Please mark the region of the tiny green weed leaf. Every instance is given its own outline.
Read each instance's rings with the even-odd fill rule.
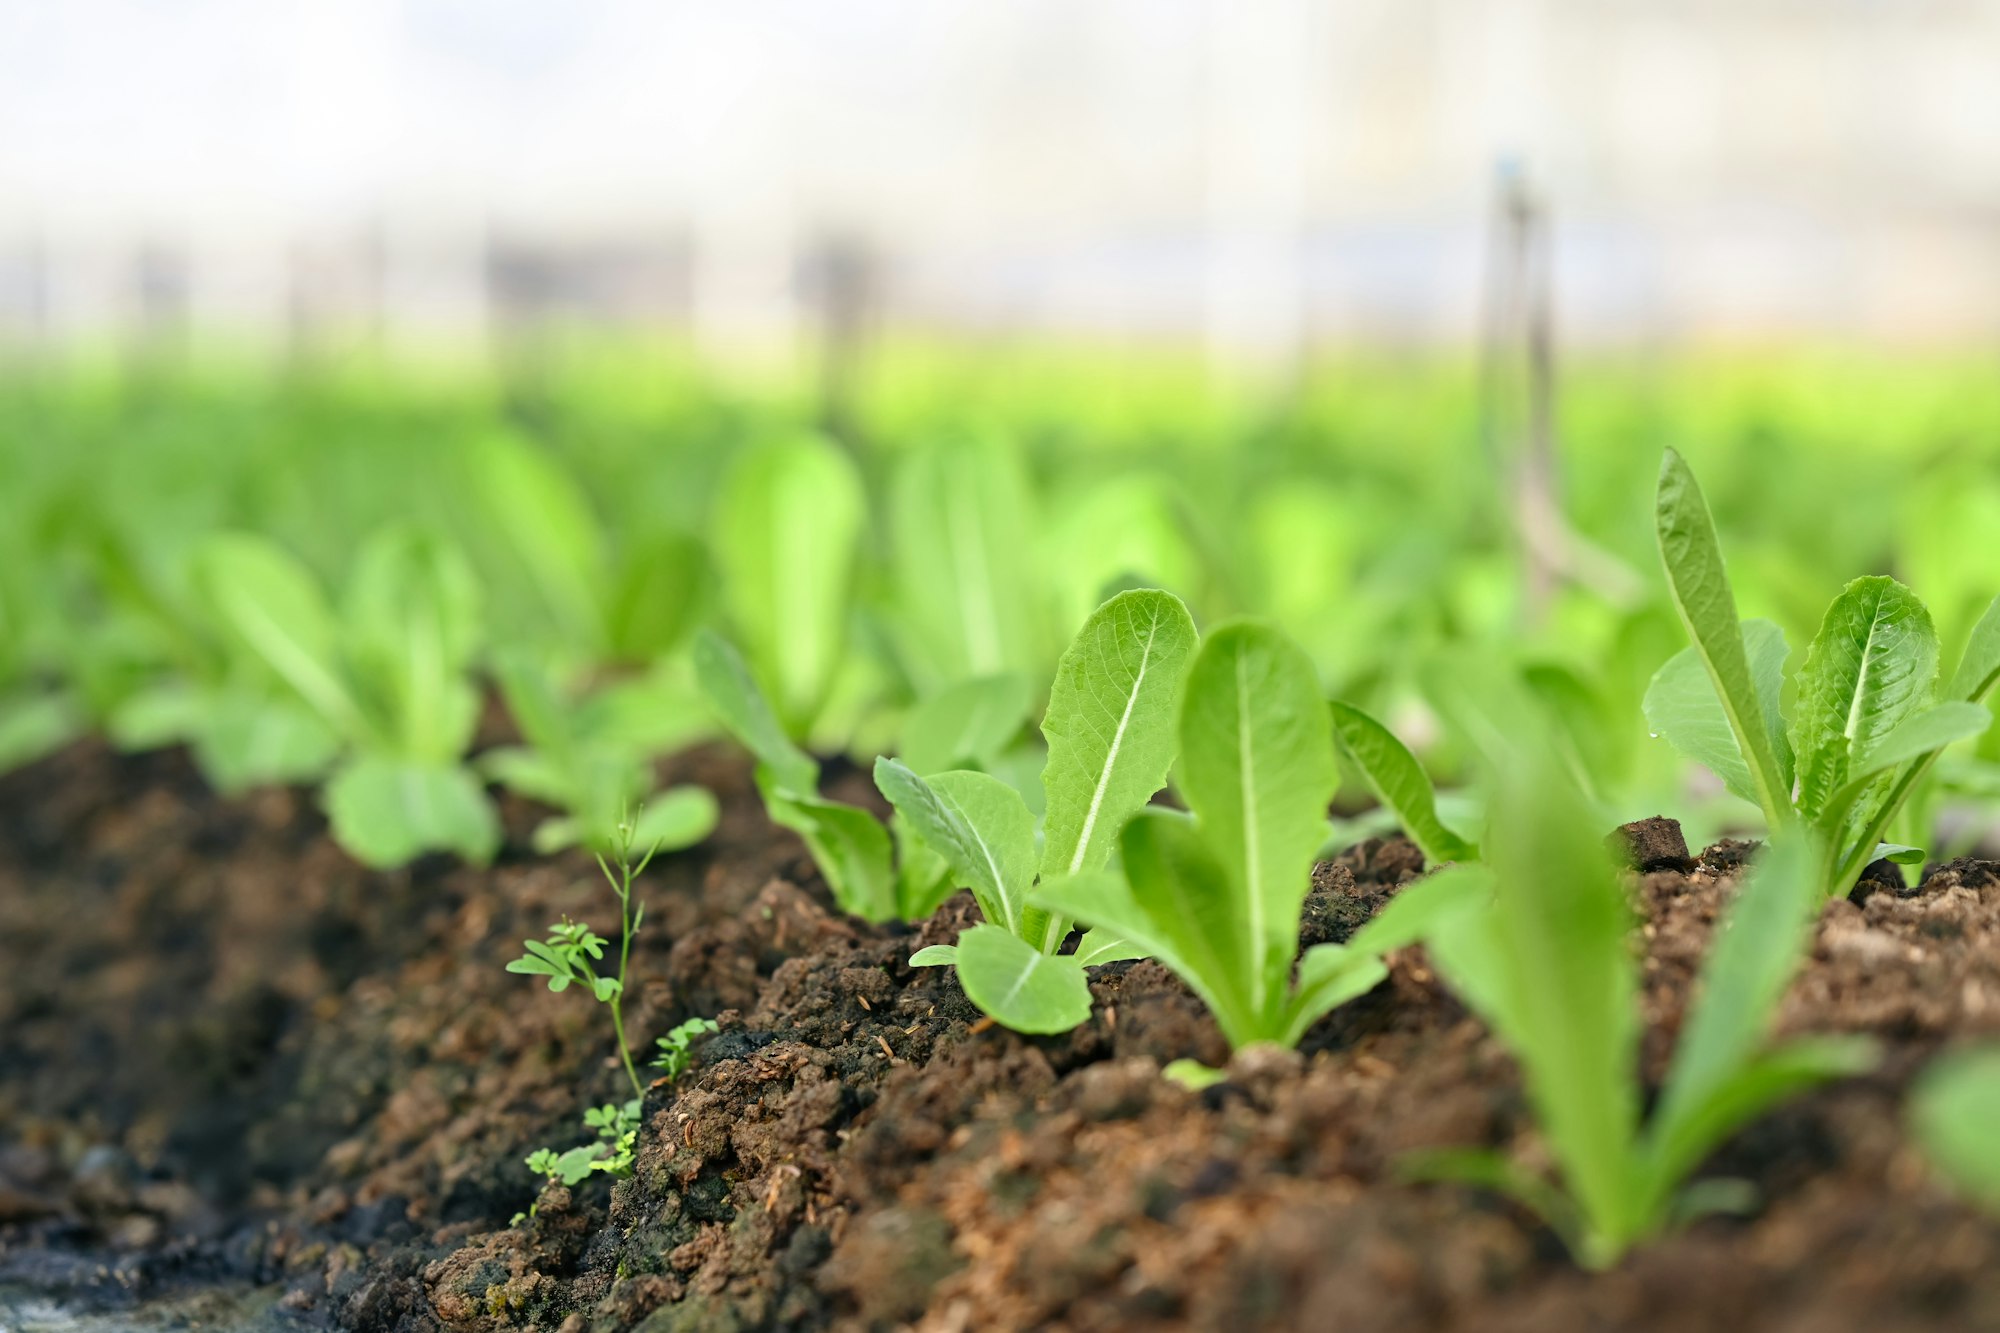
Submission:
[[[1244,622],[1221,627],[1204,642],[1189,673],[1181,719],[1181,790],[1195,814],[1203,840],[1221,859],[1239,893],[1233,908],[1243,916],[1243,940],[1249,952],[1235,967],[1248,981],[1248,1003],[1260,1015],[1279,1007],[1297,942],[1298,917],[1327,810],[1338,783],[1338,770],[1317,676],[1303,652],[1270,627]]]
[[[1798,808],[1808,820],[1816,817],[1848,778],[1853,759],[1881,745],[1900,724],[1928,701],[1937,672],[1939,649],[1929,613],[1909,590],[1886,576],[1871,576],[1852,581],[1831,605],[1800,669],[1798,700],[1792,727],[1792,742],[1798,765]]]
[[[1032,689],[1026,676],[1012,673],[966,680],[942,690],[914,708],[904,723],[900,759],[919,775],[967,767],[987,771],[1021,731],[1032,703]]]
[[[726,609],[760,681],[771,690],[787,734],[804,735],[825,700],[842,656],[846,636],[853,561],[866,510],[861,483],[854,462],[837,445],[814,435],[763,443],[738,457],[724,480],[715,507],[709,541],[720,571]]]
[[[1431,864],[1478,859],[1476,846],[1448,829],[1437,816],[1434,787],[1413,754],[1389,730],[1359,708],[1337,701],[1330,704],[1335,736],[1343,750],[1359,769],[1373,792]]]
[[[337,769],[322,794],[335,838],[361,862],[377,868],[403,865],[422,853],[451,850],[472,863],[485,865],[497,849],[502,831],[490,800],[469,771],[457,765],[430,765],[378,756],[363,756]]]
[[[1690,646],[1669,659],[1654,676],[1642,704],[1651,731],[1667,739],[1680,753],[1701,763],[1723,781],[1728,791],[1753,804],[1759,804],[1757,787],[1712,677],[1697,649]],[[1785,662],[1790,654],[1781,628],[1772,622],[1754,619],[1741,625],[1748,661],[1762,707],[1776,718]],[[1789,785],[1783,793],[1789,803]]]
[[[1068,1031],[1089,1018],[1091,997],[1083,969],[1073,957],[1047,954],[998,925],[981,924],[962,933],[957,943],[957,969],[963,991],[981,1010],[1014,1031],[1033,1034],[1054,1034]]]
[[[1093,613],[1060,659],[1043,728],[1049,750],[1043,777],[1047,806],[1041,867],[1044,878],[1099,868],[1108,861],[1123,823],[1164,785],[1175,754],[1175,723],[1183,681],[1197,642],[1195,627],[1184,605],[1169,593],[1146,589],[1117,594]]]
[[[747,667],[740,652],[713,631],[703,630],[694,641],[693,656],[699,686],[721,724],[770,771],[775,788],[795,796],[810,797],[817,792],[819,766],[792,742]]]
[[[1911,1095],[1910,1120],[1915,1136],[1926,1157],[1960,1191],[1989,1210],[2000,1213],[2000,1138],[1994,1131],[2000,1124],[2000,1048],[1988,1047],[1941,1056],[1921,1076]]]
[[[1667,449],[1662,460],[1655,506],[1656,535],[1673,603],[1712,683],[1744,761],[1755,800],[1774,830],[1788,821],[1791,784],[1786,778],[1776,742],[1778,718],[1767,715],[1745,645],[1745,641],[1709,509],[1691,470],[1676,451]]]

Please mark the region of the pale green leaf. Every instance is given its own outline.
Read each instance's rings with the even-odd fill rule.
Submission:
[[[1199,1092],[1228,1080],[1227,1070],[1209,1067],[1195,1060],[1184,1058],[1169,1062],[1161,1071],[1162,1077],[1192,1092]]]
[[[1315,1021],[1334,1008],[1368,992],[1389,976],[1387,967],[1378,956],[1330,942],[1313,947],[1300,959],[1294,987],[1288,1003],[1285,1026],[1278,1041],[1288,1047],[1297,1045]]]
[[[1831,605],[1799,671],[1799,694],[1792,725],[1792,741],[1798,764],[1798,808],[1807,819],[1816,818],[1849,777],[1853,758],[1881,746],[1903,721],[1929,701],[1937,672],[1939,647],[1927,610],[1907,588],[1884,576],[1869,576],[1850,583]]]
[[[1041,865],[1044,878],[1099,868],[1107,863],[1125,820],[1164,785],[1176,748],[1175,724],[1183,681],[1198,638],[1190,615],[1177,597],[1155,590],[1136,590],[1113,597],[1092,614],[1060,660],[1043,728],[1049,751],[1043,777],[1047,808]]]
[[[480,639],[481,592],[469,566],[457,551],[433,536],[394,527],[374,534],[360,550],[345,598],[346,652],[359,683],[370,689],[379,713],[387,719],[391,743],[401,756],[418,762],[446,764],[462,754],[476,721],[477,700],[464,675]]]
[[[1189,673],[1181,722],[1181,790],[1196,817],[1202,840],[1226,868],[1243,924],[1240,940],[1246,951],[1229,965],[1247,984],[1247,999],[1254,1013],[1274,1016],[1283,1009],[1285,982],[1297,945],[1298,917],[1327,810],[1338,783],[1338,769],[1317,676],[1304,653],[1273,628],[1238,622],[1215,631],[1203,645]]]
[[[632,847],[640,853],[655,848],[664,851],[680,850],[703,841],[715,827],[719,812],[715,796],[705,788],[692,785],[679,785],[658,793],[647,799],[637,812],[631,837]]]
[[[1074,956],[1079,964],[1087,967],[1148,957],[1148,952],[1143,946],[1100,928],[1086,931],[1080,939]]]
[[[954,887],[970,887],[987,921],[1021,937],[1031,912],[1026,899],[1034,874],[1034,819],[1017,792],[993,777],[968,770],[939,773],[924,779],[894,759],[880,757],[873,770],[877,787],[922,839],[952,870]],[[1030,942],[1041,948],[1040,935]]]
[[[545,620],[586,653],[602,643],[604,631],[599,608],[608,579],[601,525],[577,480],[548,451],[519,436],[495,433],[477,442],[467,454],[475,495],[488,519],[480,529],[501,541],[505,567],[537,595]]]
[[[22,690],[0,697],[0,773],[32,761],[59,748],[81,729],[81,720],[65,698],[57,694],[34,690]]]
[[[962,933],[957,942],[957,971],[966,996],[984,1012],[1012,1030],[1032,1034],[1064,1033],[1089,1018],[1091,997],[1083,969],[1073,957],[1046,954],[1001,927],[982,924]]]
[[[1992,724],[1992,714],[1985,705],[1964,701],[1952,701],[1934,705],[1911,714],[1871,748],[1864,751],[1851,765],[1851,777],[1861,778],[1896,766],[1954,743],[1983,733]]]
[[[816,795],[819,771],[817,763],[792,742],[735,647],[711,631],[703,630],[694,641],[693,656],[699,686],[720,723],[772,773],[776,788],[799,798]]]
[[[2000,682],[2000,597],[1996,597],[1977,623],[1944,694],[1945,699],[1978,702]]]
[[[1334,733],[1344,752],[1359,768],[1373,793],[1394,815],[1400,827],[1431,864],[1477,859],[1477,847],[1447,828],[1437,817],[1433,785],[1413,754],[1390,731],[1360,709],[1336,700],[1330,704]]]
[[[1680,753],[1706,766],[1721,779],[1729,791],[1752,804],[1759,803],[1756,785],[1711,677],[1696,649],[1688,647],[1669,659],[1655,675],[1645,695],[1643,707],[1651,732],[1666,738]],[[1790,653],[1780,626],[1766,620],[1751,620],[1741,626],[1748,660],[1765,716],[1776,718],[1785,662]]]
[[[838,446],[820,437],[803,436],[766,443],[738,456],[725,478],[714,508],[710,537],[729,618],[739,633],[759,681],[771,690],[787,734],[803,735],[822,706],[844,652],[855,551],[867,510],[855,463]]]
[[[983,435],[947,441],[912,450],[899,462],[890,486],[892,565],[897,591],[896,614],[902,619],[910,658],[924,683],[951,682],[1041,666],[1046,660],[1035,596],[1039,588],[1028,486],[1016,451],[1002,439]],[[959,767],[966,754],[953,754],[936,768]],[[919,772],[937,771],[910,759]]]
[[[2000,1139],[1994,1128],[2000,1125],[2000,1047],[1988,1046],[1941,1057],[1924,1072],[1912,1093],[1910,1111],[1912,1130],[1925,1155],[1960,1191],[1992,1211],[2000,1213]]]
[[[1773,737],[1776,722],[1760,698],[1712,519],[1693,473],[1675,450],[1667,449],[1663,457],[1656,497],[1656,534],[1673,603],[1713,685],[1746,766],[1755,801],[1775,830],[1788,822],[1790,789]]]
[[[450,765],[427,765],[379,757],[363,757],[337,770],[322,793],[335,839],[361,862],[379,868],[398,866],[430,851],[452,851],[479,865],[489,861],[500,840],[500,823],[491,803],[468,769]]]
[[[337,625],[318,584],[301,563],[266,538],[245,534],[220,534],[207,539],[196,556],[197,579],[222,623],[341,734],[350,739],[368,736],[372,730],[353,696],[339,662]]]
[[[193,738],[194,756],[205,777],[223,794],[235,794],[258,786],[315,781],[326,773],[338,755],[341,741],[317,712],[289,696],[273,697],[256,688],[214,692],[197,720]]]
[[[875,923],[896,919],[898,907],[896,877],[889,834],[871,812],[814,796],[799,796],[777,787],[769,766],[760,765],[755,776],[769,816],[775,823],[799,833],[841,910]]]
[[[620,661],[647,663],[672,650],[681,640],[697,614],[709,573],[706,547],[699,541],[683,533],[660,532],[647,535],[622,559],[605,611],[608,648]]]
[[[932,945],[921,949],[907,960],[910,966],[921,967],[955,965],[958,958],[958,951],[956,945]]]
[[[986,772],[1021,731],[1032,703],[1032,690],[1027,677],[1016,673],[965,680],[930,697],[913,709],[903,725],[900,759],[919,775],[961,768],[978,768]]]

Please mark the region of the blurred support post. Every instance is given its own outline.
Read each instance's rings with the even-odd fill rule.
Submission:
[[[1303,247],[1308,208],[1306,168],[1310,125],[1314,122],[1312,8],[1308,0],[1212,0],[1209,11],[1208,120],[1206,207],[1209,235],[1206,279],[1207,343],[1211,365],[1219,377],[1281,392],[1297,380],[1306,334]]]
[[[831,232],[814,247],[805,276],[805,287],[817,317],[817,349],[818,413],[820,428],[837,438],[853,444],[858,424],[856,409],[878,294],[877,267],[872,253],[858,236]]]
[[[1553,300],[1553,241],[1548,209],[1529,186],[1519,165],[1507,160],[1499,170],[1490,232],[1481,373],[1481,431],[1493,470],[1511,496],[1523,577],[1522,613],[1529,624],[1540,623],[1557,588],[1565,582],[1578,584],[1619,606],[1630,606],[1645,596],[1645,580],[1619,558],[1572,529],[1562,509],[1555,412],[1556,364]]]

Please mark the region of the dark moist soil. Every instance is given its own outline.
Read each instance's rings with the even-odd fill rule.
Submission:
[[[1795,1101],[1731,1142],[1707,1169],[1754,1182],[1762,1207],[1644,1247],[1611,1274],[1579,1273],[1548,1233],[1509,1205],[1465,1188],[1398,1184],[1393,1164],[1414,1148],[1490,1143],[1542,1162],[1510,1060],[1409,949],[1379,989],[1324,1019],[1297,1054],[1243,1056],[1222,1085],[1193,1094],[1159,1078],[1165,1060],[1226,1058],[1217,1029],[1181,983],[1149,961],[1097,969],[1093,1020],[1063,1038],[1025,1039],[984,1023],[945,969],[911,970],[904,960],[972,919],[963,896],[918,933],[870,928],[838,915],[796,841],[765,822],[741,761],[713,749],[682,757],[667,776],[713,785],[725,813],[712,842],[649,870],[628,1023],[639,1046],[691,1014],[722,1018],[685,1076],[648,1091],[634,1179],[546,1190],[532,1221],[508,1225],[535,1197],[525,1153],[583,1141],[582,1110],[625,1094],[596,1006],[503,971],[522,939],[566,913],[611,934],[616,909],[588,861],[527,854],[535,810],[507,805],[508,849],[488,870],[431,861],[392,875],[361,871],[330,843],[308,796],[286,790],[218,799],[178,753],[129,758],[86,744],[0,780],[0,1287],[30,1285],[71,1306],[147,1311],[216,1285],[261,1282],[280,1295],[257,1326],[389,1331],[917,1329],[1770,1330],[2000,1329],[2000,1227],[1958,1203],[1926,1174],[1899,1127],[1908,1079],[1944,1043],[2000,1032],[2000,866],[1954,862],[1909,891],[1879,880],[1827,908],[1781,1021],[1787,1032],[1870,1032],[1887,1050],[1881,1072]],[[1726,843],[1690,860],[1671,825],[1632,830],[1633,889],[1646,917],[1647,1077],[1660,1075],[1700,957],[1748,849]],[[1423,868],[1414,847],[1397,838],[1366,843],[1315,872],[1303,943],[1342,939]],[[846,772],[837,792],[868,800],[862,775]]]

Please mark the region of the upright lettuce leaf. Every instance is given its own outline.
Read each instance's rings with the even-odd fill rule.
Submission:
[[[1699,652],[1691,646],[1675,654],[1656,672],[1644,698],[1643,707],[1649,727],[1682,754],[1704,765],[1719,777],[1730,792],[1753,805],[1759,802],[1757,785],[1716,688]],[[1785,664],[1790,654],[1782,629],[1773,622],[1759,619],[1743,622],[1742,631],[1757,696],[1767,718],[1779,718]]]
[[[1181,716],[1181,791],[1195,815],[1204,841],[1224,863],[1235,885],[1250,952],[1237,968],[1249,979],[1249,1001],[1260,1016],[1283,1003],[1285,984],[1296,949],[1298,917],[1329,804],[1338,784],[1338,770],[1317,676],[1304,653],[1273,628],[1239,622],[1217,630],[1202,647],[1190,671]]]
[[[1691,470],[1677,452],[1668,448],[1663,458],[1656,496],[1655,529],[1672,601],[1708,674],[1748,770],[1749,785],[1773,830],[1789,822],[1791,784],[1780,758],[1778,719],[1767,715],[1749,659],[1733,595],[1708,507]]]
[[[977,768],[987,772],[1022,730],[1032,703],[1032,688],[1026,676],[1012,673],[966,679],[931,696],[912,710],[904,724],[899,757],[915,772],[925,774],[960,768]]]
[[[346,594],[344,612],[347,654],[359,683],[370,690],[391,731],[396,750],[408,758],[435,764],[454,763],[468,744],[477,719],[478,695],[466,674],[481,640],[481,589],[472,571],[458,551],[433,536],[407,529],[388,529],[374,535],[361,549]]]
[[[370,735],[373,730],[345,679],[338,646],[338,624],[317,581],[301,563],[266,538],[247,534],[219,534],[207,540],[196,555],[197,580],[224,625],[340,734],[349,738]]]
[[[1091,997],[1084,970],[1072,957],[1047,954],[1000,925],[980,924],[960,934],[951,960],[957,966],[960,983],[969,999],[1013,1030],[1033,1034],[1064,1033],[1090,1017]]]
[[[1164,786],[1175,750],[1175,723],[1183,681],[1197,642],[1196,629],[1184,605],[1169,593],[1146,589],[1117,594],[1093,613],[1060,659],[1043,728],[1049,751],[1043,777],[1047,806],[1041,876],[1072,875],[1103,866],[1109,858],[1123,822]]]
[[[377,755],[358,758],[336,770],[323,795],[332,828],[341,845],[365,863],[379,868],[400,865],[427,851],[449,850],[476,864],[486,864],[498,847],[501,832],[496,812],[475,778],[463,766],[422,762]]]
[[[488,561],[497,559],[510,577],[518,572],[541,606],[537,624],[552,625],[576,652],[597,652],[607,637],[601,611],[609,582],[603,528],[579,482],[550,452],[517,435],[496,433],[477,443],[467,457],[474,495],[484,512],[480,531],[498,539],[499,549],[488,546],[489,557],[481,560],[497,580],[503,576]]]
[[[1334,734],[1342,750],[1359,769],[1370,788],[1430,863],[1477,860],[1477,846],[1446,827],[1437,815],[1433,785],[1415,757],[1394,734],[1361,709],[1336,700],[1330,704]]]
[[[911,822],[925,844],[945,860],[954,883],[970,887],[987,922],[1018,935],[1026,922],[1028,892],[1035,874],[1034,818],[1019,794],[998,779],[973,771],[950,771],[923,778],[895,759],[877,758],[875,781],[900,814]]]
[[[1798,697],[1792,727],[1792,745],[1798,757],[1798,810],[1808,820],[1815,819],[1847,779],[1854,760],[1877,746],[1930,698],[1937,672],[1939,648],[1929,613],[1911,591],[1886,576],[1872,576],[1850,582],[1829,608],[1800,671]]]
[[[725,608],[761,684],[769,691],[788,735],[804,735],[827,698],[845,648],[855,552],[867,509],[855,463],[836,445],[819,437],[804,436],[765,443],[738,457],[725,478],[715,508],[710,540],[722,579]]]

